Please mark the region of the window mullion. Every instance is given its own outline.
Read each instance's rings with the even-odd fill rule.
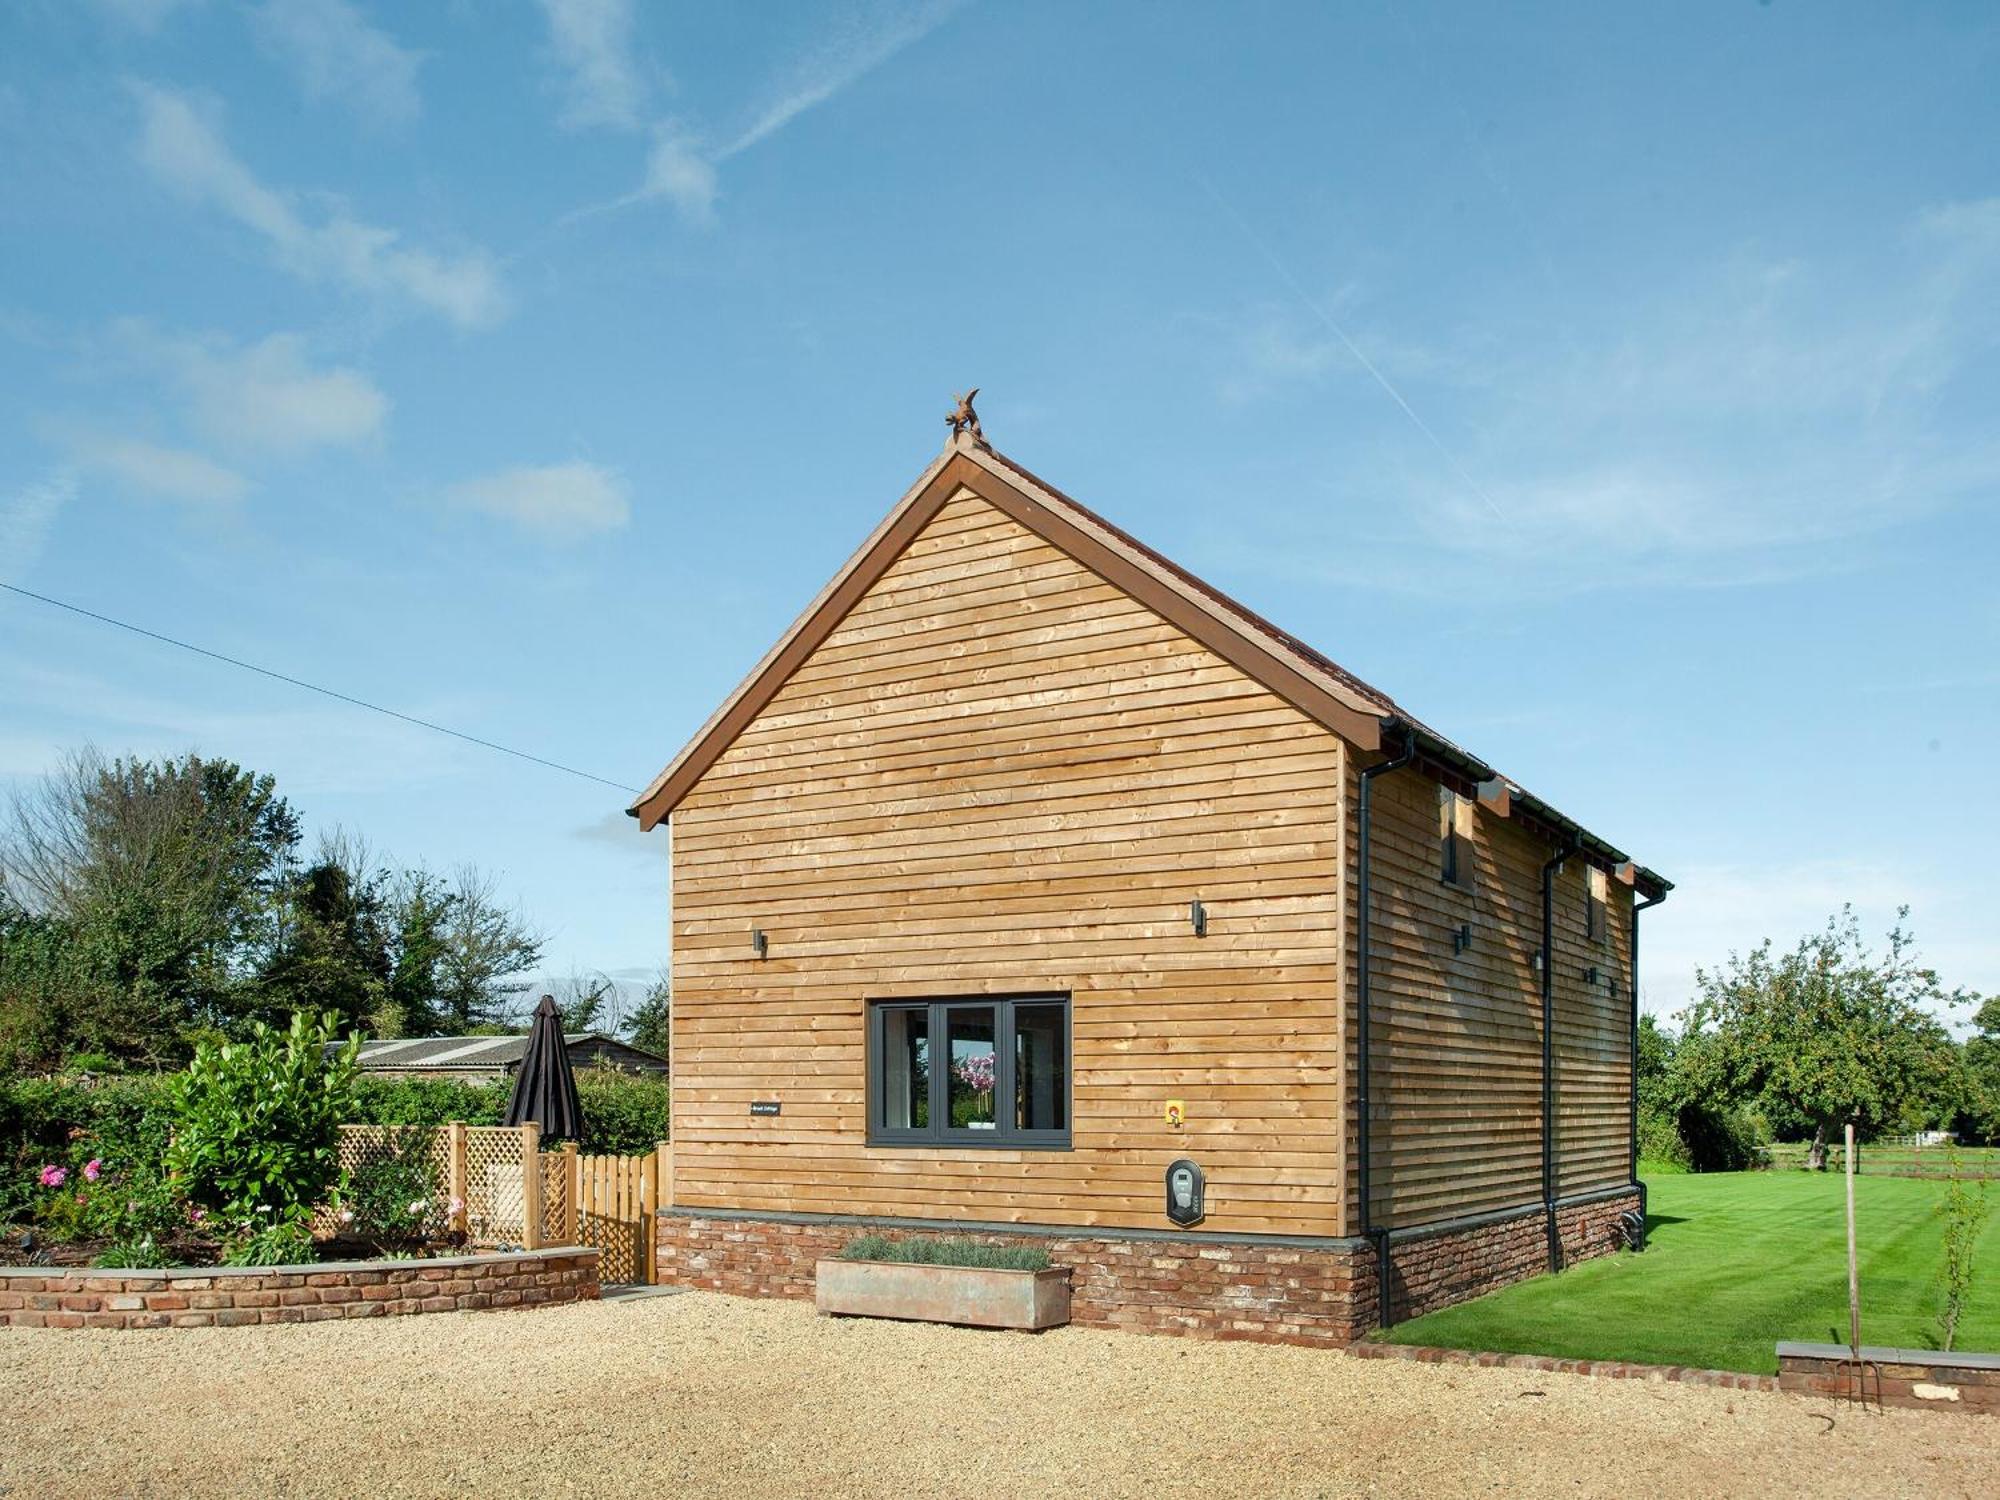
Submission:
[[[1018,1127],[1015,1105],[1015,1070],[1016,1045],[1013,1030],[1013,1001],[996,1001],[994,1009],[995,1045],[995,1077],[994,1116],[997,1136],[1006,1143],[1016,1143]]]
[[[930,1093],[929,1125],[925,1138],[938,1143],[943,1143],[949,1116],[948,1071],[949,1046],[946,1025],[948,1006],[934,1002],[928,1006],[929,1044],[929,1068],[928,1085]]]

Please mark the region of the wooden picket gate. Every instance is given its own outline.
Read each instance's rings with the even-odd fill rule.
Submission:
[[[650,1284],[654,1279],[655,1223],[668,1173],[668,1145],[662,1142],[654,1152],[639,1156],[581,1154],[568,1142],[562,1151],[541,1153],[545,1239],[548,1243],[585,1245],[600,1249],[600,1281],[609,1284]]]

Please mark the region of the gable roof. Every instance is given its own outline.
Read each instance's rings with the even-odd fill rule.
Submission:
[[[627,810],[649,831],[670,812],[942,508],[967,490],[1178,627],[1266,688],[1364,752],[1409,749],[1427,772],[1463,791],[1504,791],[1513,816],[1542,827],[1656,898],[1672,886],[1424,724],[1384,693],[997,452],[973,434],[959,432],[779,640]]]

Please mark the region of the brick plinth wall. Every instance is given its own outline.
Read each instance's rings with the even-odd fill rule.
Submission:
[[[599,1251],[577,1246],[556,1249],[463,1256],[428,1260],[356,1262],[270,1267],[151,1270],[20,1268],[0,1266],[0,1326],[123,1329],[262,1324],[547,1305],[597,1299]]]
[[[1880,1376],[1879,1393],[1883,1405],[1993,1415],[2000,1414],[2000,1354],[1914,1350],[1863,1345],[1861,1353],[1864,1360],[1873,1361]],[[1839,1345],[1789,1342],[1777,1345],[1779,1389],[1798,1393],[1846,1398],[1855,1390],[1849,1369],[1841,1363],[1849,1358],[1848,1348]],[[1872,1370],[1864,1390],[1871,1401],[1878,1391]]]
[[[1547,1215],[1538,1208],[1521,1214],[1432,1233],[1420,1230],[1391,1236],[1391,1306],[1396,1323],[1453,1305],[1548,1271]],[[1557,1206],[1563,1266],[1615,1252],[1620,1246],[1619,1215],[1639,1208],[1637,1191]],[[1363,1264],[1358,1293],[1370,1301],[1366,1326],[1375,1327],[1376,1259],[1371,1254]]]
[[[1083,1325],[1224,1339],[1331,1345],[1350,1344],[1376,1325],[1375,1252],[1362,1241],[1303,1242],[1020,1232],[904,1225],[892,1220],[785,1219],[703,1213],[690,1209],[665,1211],[659,1219],[656,1260],[658,1281],[740,1295],[811,1298],[816,1264],[868,1229],[914,1238],[969,1238],[985,1244],[1045,1248],[1054,1264],[1072,1269],[1072,1322]],[[1545,1217],[1537,1211],[1432,1235],[1391,1240],[1398,1320],[1451,1304],[1546,1270]],[[1615,1250],[1617,1215],[1638,1203],[1635,1192],[1560,1208],[1566,1255],[1572,1262]]]

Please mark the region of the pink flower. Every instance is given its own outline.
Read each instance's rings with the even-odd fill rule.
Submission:
[[[995,1053],[982,1051],[960,1059],[954,1069],[961,1081],[971,1090],[982,1093],[993,1090],[995,1075]]]
[[[87,1162],[82,1170],[86,1180],[94,1183],[99,1180],[102,1172],[101,1160],[94,1158]]]
[[[465,1211],[466,1203],[462,1197],[454,1196],[449,1200],[449,1216],[456,1217]]]
[[[39,1180],[41,1185],[45,1187],[61,1187],[68,1176],[66,1169],[58,1165],[49,1164],[44,1166],[41,1170]]]
[[[189,1216],[192,1223],[199,1224],[204,1221],[207,1216],[206,1210],[197,1206],[190,1209]]]

